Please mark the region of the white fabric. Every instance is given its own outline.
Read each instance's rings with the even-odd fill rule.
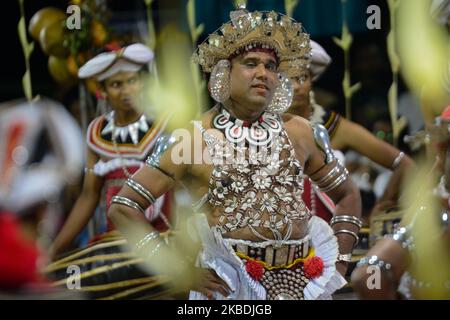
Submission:
[[[100,160],[96,163],[92,169],[93,169],[93,173],[98,176],[104,176],[109,173],[115,170],[125,167],[137,166],[142,167],[144,163],[142,161],[131,159],[116,158],[111,160],[107,161]]]
[[[392,171],[388,170],[385,170],[385,171],[379,174],[375,180],[373,184],[373,191],[375,195],[377,200],[381,198],[384,193],[392,175]]]
[[[331,299],[334,292],[344,286],[347,282],[336,269],[335,264],[339,253],[337,239],[329,225],[322,219],[313,215],[309,222],[308,227],[309,235],[311,239],[311,245],[315,250],[315,256],[319,257],[323,260],[324,266],[323,272],[321,276],[310,280],[304,289],[304,294],[305,300],[314,300]]]
[[[252,279],[246,271],[243,262],[237,256],[231,246],[224,241],[220,232],[215,229],[212,231],[204,214],[197,214],[195,217],[195,225],[202,242],[203,248],[198,258],[197,263],[198,267],[213,269],[221,279],[223,279],[232,292],[227,298],[217,292],[214,293],[214,299],[219,300],[227,299],[240,300],[266,300],[266,292],[263,286],[259,283]],[[207,300],[207,297],[196,291],[190,291],[189,300]]]
[[[210,228],[206,217],[203,213],[195,216],[195,225],[202,242],[203,248],[196,263],[200,267],[213,269],[221,279],[225,281],[232,291],[228,297],[224,297],[220,294],[216,292],[214,298],[218,300],[225,299],[252,300],[257,300],[266,299],[266,292],[263,286],[251,278],[246,271],[244,264],[237,256],[231,247],[229,242],[222,238],[221,233],[217,230]],[[325,221],[320,218],[313,216],[310,220],[308,226],[308,235],[310,238],[310,243],[315,249],[315,255],[323,259],[324,267],[323,273],[320,277],[310,280],[304,290],[304,295],[306,300],[317,299],[331,299],[331,295],[346,284],[346,281],[336,269],[335,264],[338,254],[338,244],[331,228]],[[205,300],[208,298],[201,293],[191,290],[189,298],[193,300]]]
[[[144,213],[145,216],[148,221],[152,222],[154,221],[161,216],[162,210],[164,204],[165,198],[165,194],[162,195],[156,199],[155,203],[147,208]]]
[[[127,61],[123,59],[119,59],[110,67],[104,72],[98,75],[97,78],[98,81],[102,81],[120,72],[135,72],[139,71],[142,67],[142,65],[137,64]]]
[[[422,111],[421,110],[420,103],[419,99],[409,92],[400,95],[399,97],[397,111],[398,115],[407,119],[408,129],[408,134],[413,135],[424,128],[425,124]]]
[[[310,68],[312,73],[313,81],[316,81],[322,74],[327,68],[332,61],[331,57],[328,54],[323,47],[316,42],[312,40],[310,40],[311,47],[312,51],[311,66]]]
[[[136,72],[144,65],[152,61],[154,56],[153,51],[144,45],[139,43],[136,43],[123,48],[118,51],[101,53],[87,62],[79,69],[78,76],[82,79],[94,77],[99,81],[102,81],[121,71]]]
[[[310,122],[313,124],[323,124],[324,122],[324,116],[327,114],[322,106],[316,103],[313,105],[313,112],[310,118]],[[314,95],[314,91],[310,91],[310,95]]]
[[[45,201],[53,202],[66,184],[74,181],[82,171],[84,160],[83,143],[81,131],[76,122],[61,104],[47,98],[40,98],[31,102],[21,100],[0,104],[0,202],[1,206],[14,212],[18,212],[26,209],[37,203]],[[39,146],[39,138],[44,133],[49,138],[50,148],[41,160],[33,163],[33,156]]]

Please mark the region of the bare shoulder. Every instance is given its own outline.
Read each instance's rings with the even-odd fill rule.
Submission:
[[[214,117],[218,114],[219,110],[219,108],[217,105],[205,112],[200,116],[199,121],[201,121],[202,125],[205,129],[208,129],[212,127],[212,122]]]
[[[299,139],[304,140],[308,137],[313,137],[312,132],[312,128],[311,123],[307,120],[299,116],[290,114],[283,114],[282,117],[284,124],[284,126],[291,140],[295,140]]]

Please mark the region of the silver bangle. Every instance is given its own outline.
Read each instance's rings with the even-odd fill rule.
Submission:
[[[164,242],[163,240],[160,240],[156,246],[155,247],[149,254],[147,258],[149,259],[149,258],[153,257],[154,254],[159,250],[161,246]]]
[[[320,187],[321,191],[326,192],[333,190],[338,187],[344,182],[345,182],[348,176],[348,172],[347,169],[344,168],[344,172],[335,180],[332,183],[325,187]]]
[[[391,170],[395,170],[399,165],[402,159],[404,158],[405,154],[404,152],[400,152],[396,158],[394,160],[391,168],[393,169]]]
[[[95,174],[94,170],[93,168],[89,168],[85,167],[84,169],[84,173],[86,174],[88,173],[96,175]]]
[[[144,198],[151,204],[155,203],[156,200],[149,190],[144,187],[139,183],[130,178],[129,177],[126,181],[126,184],[136,192]]]
[[[361,228],[362,226],[363,225],[361,220],[354,216],[348,215],[340,215],[333,217],[330,222],[331,227],[332,226],[335,224],[342,222],[346,222],[351,223],[357,226],[359,227],[357,228]]]
[[[378,258],[378,256],[374,255],[373,256],[367,257],[362,258],[357,264],[356,266],[357,268],[360,267],[367,265],[374,266],[376,266],[387,271],[391,271],[392,265]]]
[[[145,246],[151,241],[155,239],[160,237],[160,233],[156,231],[152,231],[145,236],[135,245],[137,250],[139,250],[143,247]]]
[[[339,229],[341,230],[337,230],[333,233],[336,235],[342,233],[348,234],[354,237],[356,242],[355,243],[353,246],[354,247],[356,247],[359,242],[359,236],[354,232],[350,230],[344,229]]]
[[[409,227],[402,227],[396,231],[392,236],[392,239],[400,243],[403,249],[407,249],[408,251],[412,251],[414,248],[414,239],[411,235],[411,231]]]
[[[352,257],[352,253],[349,253],[345,254],[338,254],[337,261],[340,262],[340,261],[345,262],[349,262],[350,264]]]
[[[113,196],[111,200],[111,203],[114,203],[124,205],[136,210],[140,211],[143,215],[145,211],[137,202],[136,202],[125,197],[121,196]]]
[[[323,177],[316,181],[314,179],[314,183],[317,185],[320,185],[325,183],[332,179],[337,175],[339,174],[340,166],[336,166],[331,170]]]

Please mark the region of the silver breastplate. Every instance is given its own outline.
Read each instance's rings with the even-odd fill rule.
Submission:
[[[305,220],[310,217],[309,211],[302,200],[303,184],[303,169],[301,163],[296,159],[295,152],[285,130],[281,129],[278,133],[271,132],[272,139],[265,147],[255,147],[247,143],[237,144],[224,140],[219,139],[202,131],[210,155],[214,166],[209,183],[208,199],[209,204],[221,212],[217,227],[223,234],[248,227],[254,235],[263,240],[287,240],[291,237],[293,223],[297,220]],[[266,230],[270,230],[271,238],[262,234],[267,234]]]

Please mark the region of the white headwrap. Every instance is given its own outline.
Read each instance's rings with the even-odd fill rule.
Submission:
[[[154,55],[151,49],[140,43],[136,43],[123,48],[117,51],[101,53],[84,64],[79,70],[78,75],[80,79],[95,77],[98,81],[102,81],[122,71],[129,72],[136,72],[153,59]]]
[[[439,23],[446,24],[450,15],[450,0],[433,0],[433,1],[430,8],[431,14]]]
[[[30,102],[22,100],[4,102],[0,104],[0,207],[18,214],[36,204],[47,201],[53,201],[67,183],[73,183],[78,178],[84,162],[83,143],[82,133],[77,123],[65,108],[57,102],[47,98],[42,97]],[[49,149],[40,150],[40,138],[45,133],[48,137]],[[46,152],[41,157],[34,157],[42,151]]]
[[[323,47],[316,42],[312,40],[310,40],[310,44],[312,49],[312,53],[311,70],[313,78],[313,81],[316,81],[327,68],[329,64],[330,64],[332,60]]]

